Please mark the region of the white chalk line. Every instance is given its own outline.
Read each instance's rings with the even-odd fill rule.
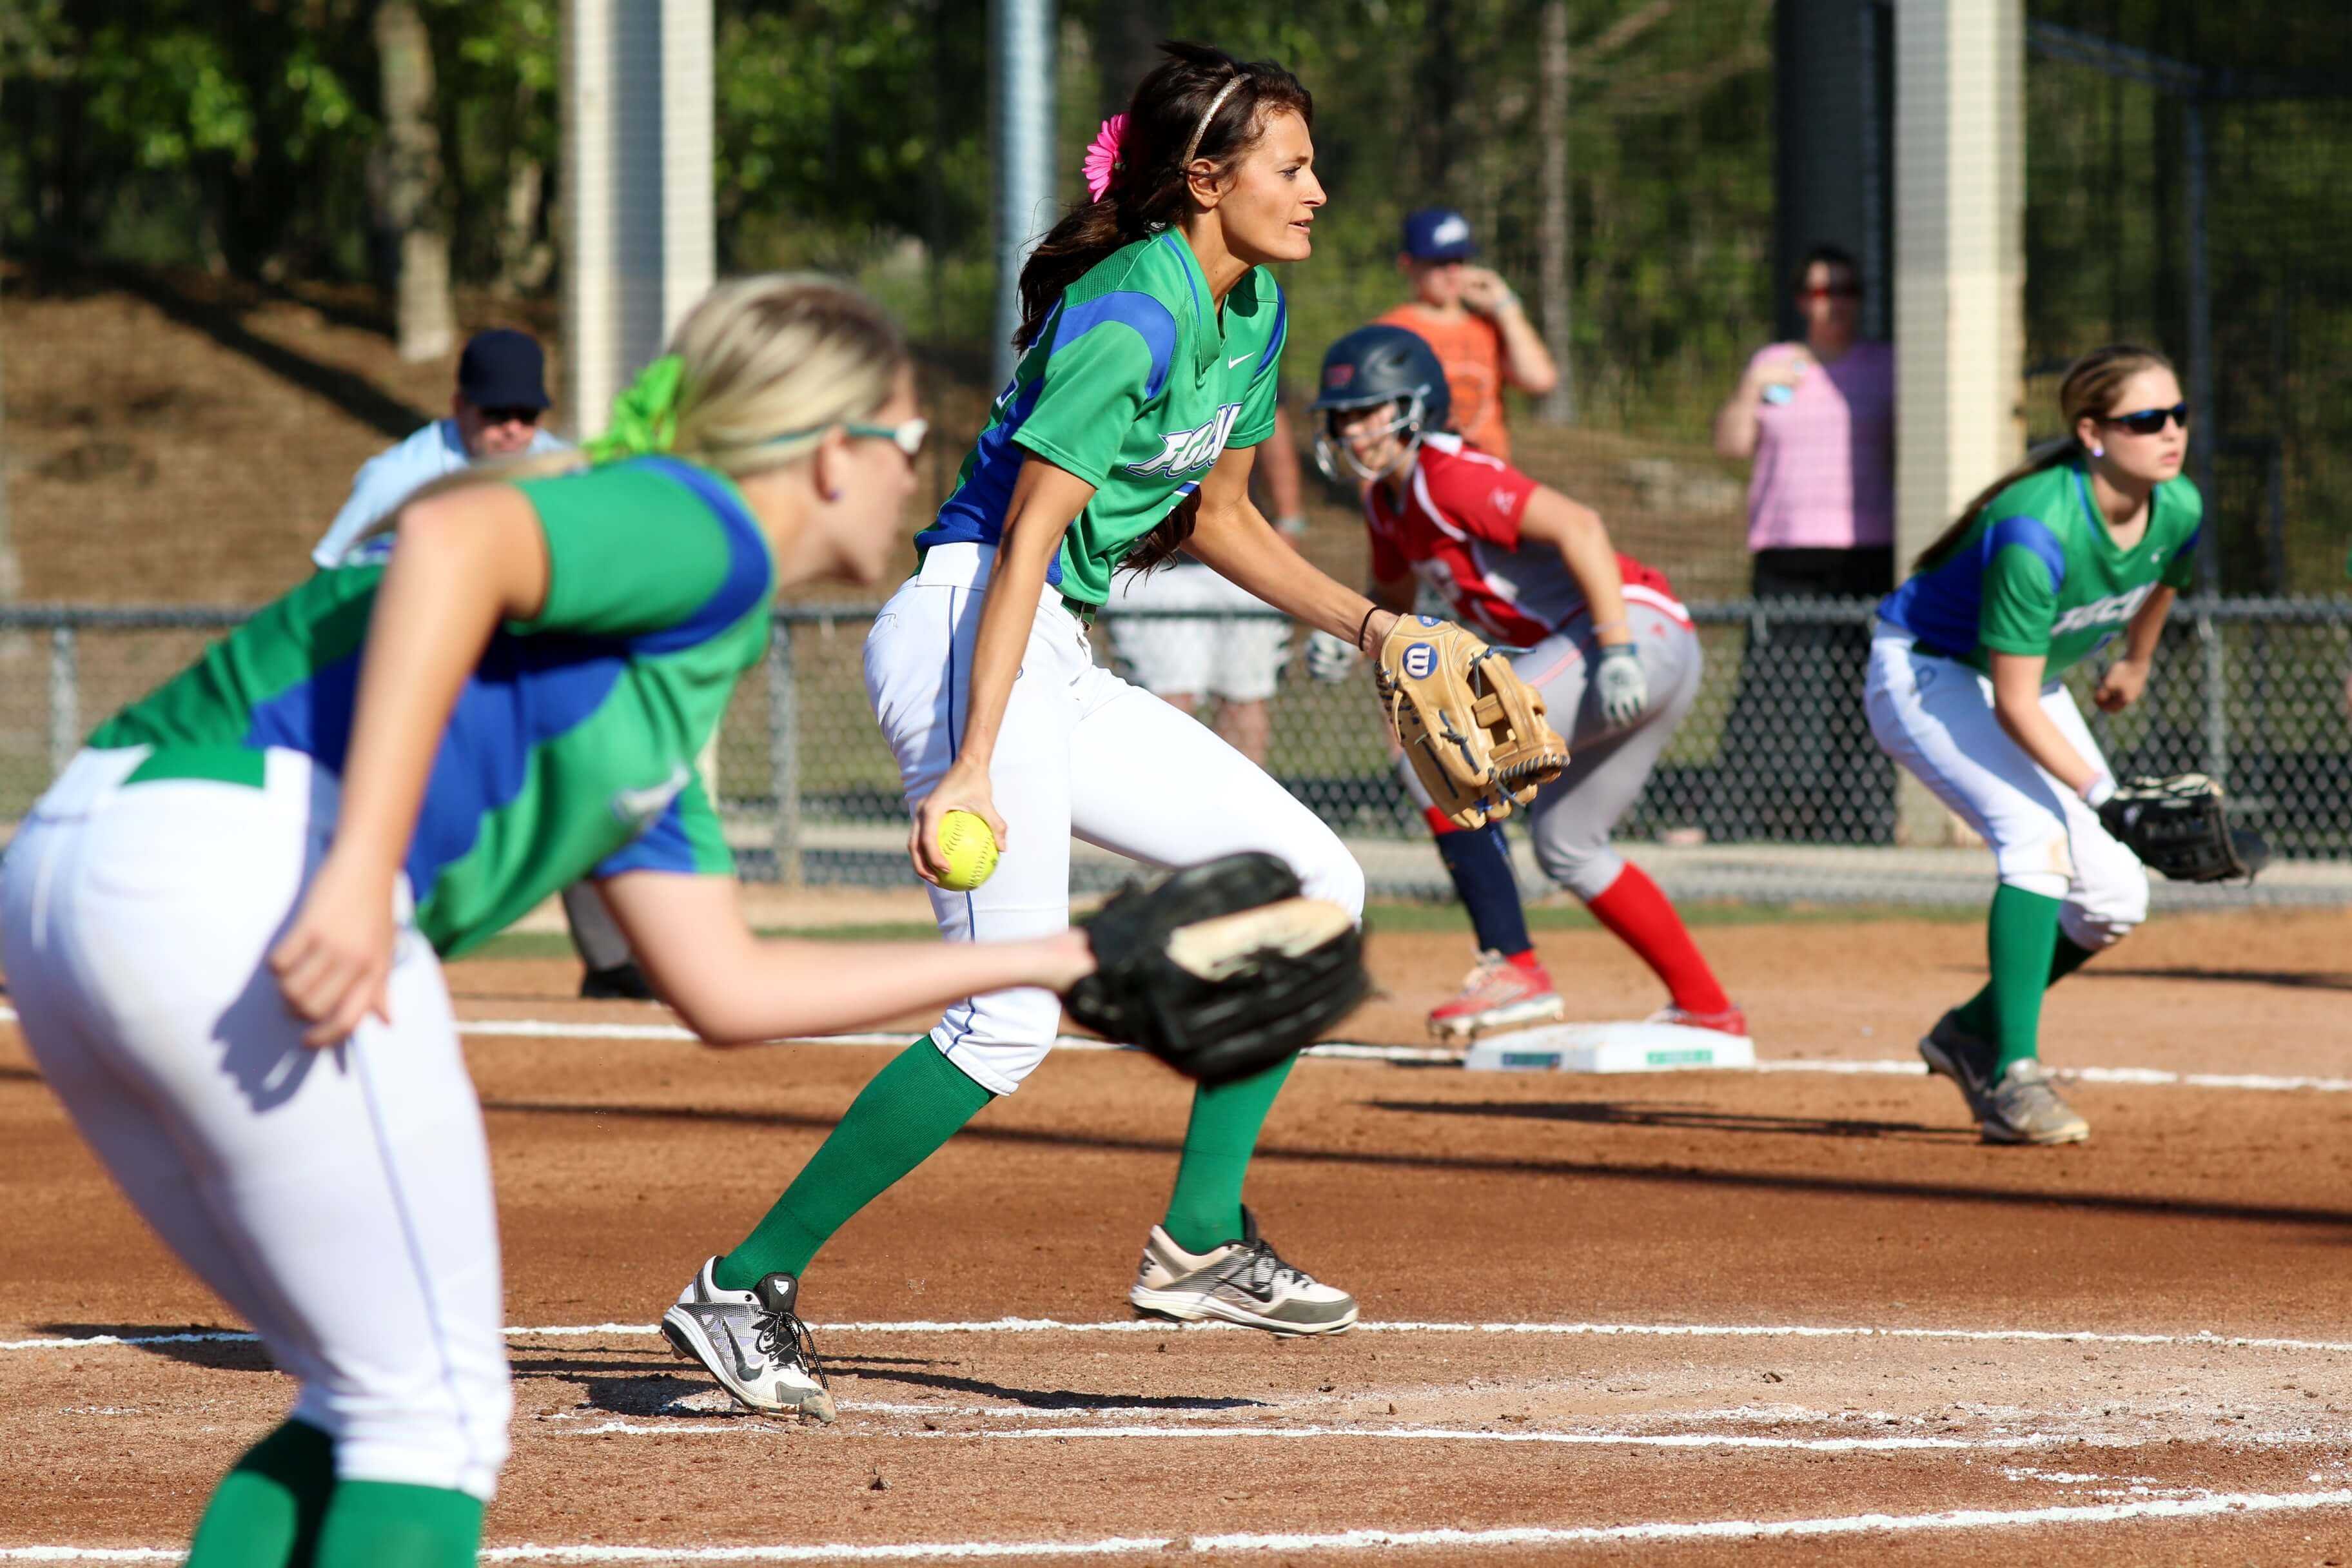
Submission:
[[[482,1563],[604,1563],[857,1562],[1130,1555],[1180,1549],[1196,1552],[1345,1552],[1432,1546],[1464,1548],[1791,1539],[2164,1521],[2301,1512],[2352,1507],[2352,1489],[2292,1493],[2224,1493],[2008,1510],[1954,1510],[1912,1514],[1869,1513],[1789,1520],[1664,1521],[1614,1525],[1414,1530],[1359,1529],[1328,1532],[1244,1532],[1069,1541],[794,1543],[732,1546],[520,1545],[487,1548],[479,1555]],[[170,1562],[182,1558],[175,1549],[0,1546],[0,1562]]]
[[[1874,1339],[2262,1350],[2333,1354],[2352,1353],[2352,1342],[2260,1336],[2230,1336],[2201,1331],[2191,1333],[1850,1325],[1639,1324],[1591,1322],[1360,1321],[1349,1332],[1706,1339]],[[1180,1324],[1147,1320],[1083,1321],[1010,1317],[985,1321],[855,1321],[810,1323],[813,1331],[828,1334],[1128,1334],[1251,1333],[1258,1331],[1215,1323]],[[207,1342],[253,1342],[255,1334],[236,1331],[191,1331],[152,1335],[100,1335],[0,1342],[0,1352]],[[657,1325],[609,1322],[585,1325],[509,1326],[504,1332],[511,1339],[614,1336],[649,1337],[659,1332]]]
[[[2187,1088],[2253,1091],[2352,1092],[2352,1078],[2293,1075],[2187,1073],[2148,1068],[2085,1067],[2054,1068],[2058,1078],[2106,1086]],[[692,1041],[697,1037],[675,1025],[573,1023],[530,1019],[460,1020],[460,1034],[488,1038],[586,1038],[623,1040]],[[1769,1073],[1812,1073],[1837,1076],[1928,1076],[1922,1061],[1911,1058],[1869,1060],[1771,1058],[1758,1061],[1755,1071]],[[1376,1060],[1406,1063],[1456,1063],[1462,1058],[1458,1051],[1433,1047],[1330,1041],[1307,1048],[1305,1055],[1331,1059]],[[904,1045],[910,1037],[905,1031],[845,1033],[777,1044],[829,1047],[881,1047]],[[1131,1052],[1137,1048],[1087,1037],[1061,1036],[1054,1043],[1057,1051]]]
[[[1508,1445],[1852,1454],[1935,1452],[2028,1453],[2058,1448],[2126,1449],[2171,1445],[2178,1436],[2037,1433],[1977,1437],[1906,1436],[1853,1437],[1789,1437],[1732,1433],[1523,1430],[1510,1431],[1415,1426],[1074,1426],[919,1430],[893,1427],[845,1434],[899,1440],[1290,1440],[1355,1439],[1427,1443],[1488,1443]],[[555,1435],[569,1437],[623,1436],[656,1437],[791,1434],[794,1426],[742,1420],[612,1420],[555,1428]],[[2318,1432],[2230,1432],[2221,1438],[2229,1447],[2276,1448],[2336,1442]]]
[[[2197,1073],[2138,1068],[2062,1067],[2052,1069],[2060,1079],[2105,1086],[2180,1088],[2244,1091],[2352,1093],[2352,1078],[2298,1075]],[[460,1036],[486,1039],[579,1039],[692,1043],[698,1037],[677,1025],[521,1019],[459,1019]],[[1926,1077],[1928,1069],[1916,1059],[1759,1058],[1753,1070],[1763,1073]],[[1303,1055],[1320,1058],[1417,1064],[1453,1064],[1461,1061],[1461,1052],[1444,1048],[1353,1042],[1328,1042],[1307,1047]],[[912,1037],[905,1031],[854,1032],[766,1043],[776,1046],[856,1047],[902,1046]],[[1058,1036],[1053,1048],[1065,1052],[1135,1053],[1138,1047],[1082,1037]],[[16,1021],[14,1009],[0,1004],[0,1023]]]

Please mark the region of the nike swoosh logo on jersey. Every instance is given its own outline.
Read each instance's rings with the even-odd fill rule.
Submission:
[[[1228,368],[1236,367],[1254,356],[1254,353],[1246,353],[1242,355],[1227,360]]]
[[[658,819],[688,784],[691,775],[686,764],[678,762],[668,778],[655,785],[616,792],[612,800],[612,810],[618,820],[641,833]]]

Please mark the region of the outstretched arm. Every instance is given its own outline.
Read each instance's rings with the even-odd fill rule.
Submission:
[[[1196,526],[1187,547],[1196,558],[1254,595],[1315,629],[1330,633],[1364,650],[1378,648],[1398,616],[1322,573],[1279,535],[1248,499],[1247,483],[1255,447],[1226,450],[1201,482]]]
[[[1086,931],[1076,929],[1019,942],[841,942],[759,939],[748,929],[738,904],[733,879],[637,869],[607,879],[598,884],[655,984],[692,1030],[714,1046],[799,1037],[883,1024],[904,1014],[928,1012],[965,996],[1013,986],[1034,985],[1063,992],[1097,967]]]
[[[367,636],[337,827],[295,919],[268,958],[292,1011],[310,1024],[305,1043],[316,1047],[340,1043],[370,1014],[387,1017],[385,992],[394,941],[394,889],[410,843],[435,756],[459,691],[499,623],[538,616],[550,586],[547,553],[536,514],[520,491],[501,483],[462,488],[406,507],[398,524],[398,543],[376,595]]]

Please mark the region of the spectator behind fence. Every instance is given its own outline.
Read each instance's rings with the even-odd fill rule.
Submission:
[[[1380,316],[1379,322],[1412,331],[1433,347],[1444,371],[1456,431],[1484,451],[1507,460],[1510,447],[1502,392],[1507,385],[1536,397],[1550,392],[1559,378],[1555,363],[1514,293],[1495,271],[1467,263],[1477,253],[1466,218],[1454,210],[1433,208],[1412,212],[1404,220],[1399,266],[1412,279],[1415,299]]]
[[[1848,252],[1824,244],[1809,251],[1791,283],[1807,328],[1804,342],[1770,344],[1758,352],[1713,422],[1716,450],[1727,458],[1752,459],[1748,535],[1756,598],[1875,598],[1894,584],[1893,475],[1894,356],[1891,345],[1857,338],[1863,288],[1858,268]],[[1856,699],[1869,658],[1869,625],[1793,624],[1768,619],[1767,636],[1749,644],[1718,753],[1748,775],[1714,794],[1717,815],[1707,826],[1717,837],[1882,841],[1892,828],[1892,787]]]
[[[320,570],[374,563],[390,548],[390,534],[362,535],[422,485],[481,460],[559,451],[566,445],[541,426],[551,401],[545,391],[543,353],[530,334],[511,329],[491,329],[474,335],[462,351],[448,417],[434,421],[361,466],[349,498],[310,554]],[[625,939],[593,887],[583,880],[563,890],[562,903],[574,946],[585,964],[583,996],[652,999],[653,994]]]
[[[1289,652],[1289,626],[1261,601],[1182,552],[1172,565],[1160,570],[1119,574],[1112,589],[1112,613],[1108,622],[1113,654],[1130,680],[1194,716],[1210,698],[1219,704],[1215,730],[1232,747],[1264,767],[1271,739],[1270,701]],[[1277,403],[1274,434],[1260,447],[1253,478],[1262,475],[1274,526],[1294,547],[1305,530],[1298,455],[1287,412]],[[1123,617],[1116,612],[1129,610],[1257,612],[1255,616],[1191,619]]]

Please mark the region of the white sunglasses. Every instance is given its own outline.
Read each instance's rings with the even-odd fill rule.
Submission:
[[[926,443],[929,426],[927,419],[915,417],[893,426],[856,422],[844,422],[838,426],[848,437],[888,439],[911,462],[919,457]],[[820,426],[782,433],[768,444],[778,444],[818,434],[834,426]]]

